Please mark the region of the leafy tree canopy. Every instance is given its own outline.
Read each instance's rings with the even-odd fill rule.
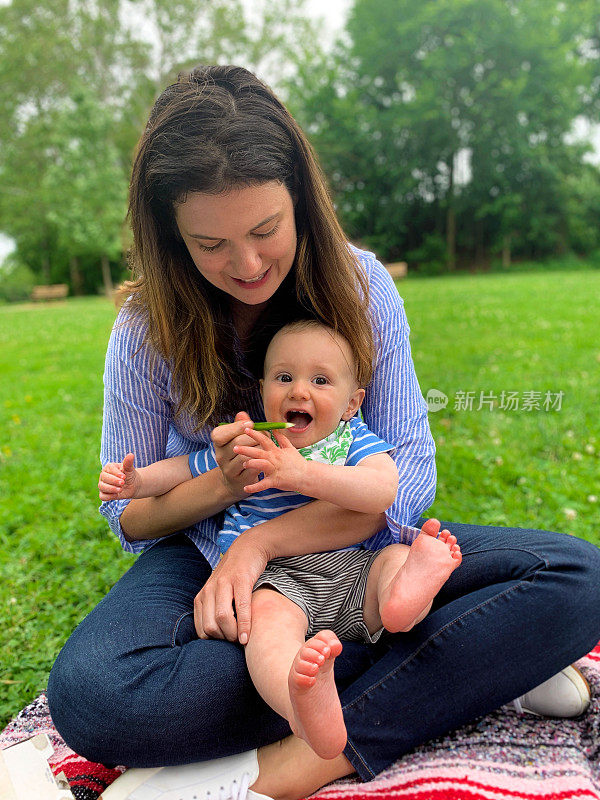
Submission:
[[[423,0],[355,0],[336,61],[303,70],[303,88],[294,107],[313,133],[313,140],[326,165],[349,232],[393,258],[416,255],[415,261],[437,258],[453,267],[457,249],[480,255],[506,248],[537,255],[568,246],[570,181],[584,169],[585,147],[568,144],[566,139],[579,115],[598,120],[600,97],[598,32],[600,4],[593,0]]]
[[[316,34],[303,9],[303,1],[284,0],[276,5],[260,0],[252,6],[251,20],[240,0],[213,0],[209,3],[185,0],[56,0],[51,3],[16,0],[0,7],[0,230],[16,239],[16,260],[27,264],[44,281],[71,282],[76,289],[92,291],[103,281],[107,290],[111,285],[110,260],[115,277],[123,268],[123,227],[129,170],[134,147],[155,97],[181,70],[199,63],[236,63],[277,76],[284,72],[276,66],[307,59]]]

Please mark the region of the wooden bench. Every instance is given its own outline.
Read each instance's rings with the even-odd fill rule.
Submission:
[[[407,273],[407,262],[396,262],[385,265],[392,278],[397,279],[406,277]]]
[[[55,284],[51,285],[38,285],[34,286],[31,295],[31,300],[36,301],[41,301],[59,299],[63,299],[67,297],[69,288],[68,284]]]

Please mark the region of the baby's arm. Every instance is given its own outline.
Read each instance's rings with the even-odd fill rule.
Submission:
[[[307,460],[308,469],[301,493],[316,499],[325,500],[347,509],[370,514],[384,512],[395,500],[398,488],[398,471],[392,458],[386,453],[378,453],[364,458],[357,466],[331,465]]]
[[[109,463],[104,466],[101,472],[98,485],[100,500],[105,501],[120,499],[157,497],[169,491],[179,484],[192,478],[187,455],[178,456],[156,462],[141,468],[134,468],[134,455],[130,453],[126,455],[122,463]]]
[[[274,433],[279,447],[268,437],[258,431],[250,430],[247,434],[258,443],[259,447],[251,449],[243,447],[234,448],[236,452],[249,457],[245,467],[263,472],[265,477],[257,483],[244,487],[249,494],[271,488],[293,491],[321,500],[327,501],[349,510],[372,514],[383,512],[395,501],[398,485],[398,473],[394,462],[387,453],[379,453],[366,457],[356,466],[332,465],[306,460],[283,434]]]

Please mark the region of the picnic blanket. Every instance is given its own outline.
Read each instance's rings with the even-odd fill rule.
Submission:
[[[326,800],[495,800],[600,800],[600,645],[577,663],[592,687],[592,705],[586,714],[571,720],[543,719],[530,715],[518,715],[511,706],[507,706],[406,754],[371,782],[363,784],[354,777],[340,780],[322,789],[314,796]],[[124,766],[112,769],[87,761],[70,750],[54,728],[45,697],[43,693],[21,712],[0,735],[0,749],[39,733],[47,733],[54,747],[51,767],[55,775],[64,772],[70,783],[74,800],[96,800],[103,790],[124,771]]]

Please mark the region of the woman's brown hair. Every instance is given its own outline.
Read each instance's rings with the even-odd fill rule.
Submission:
[[[316,156],[298,124],[272,91],[249,71],[236,66],[200,66],[182,75],[158,97],[136,151],[130,187],[129,216],[133,232],[133,245],[130,256],[134,279],[123,286],[129,313],[142,316],[148,323],[147,343],[170,363],[177,400],[176,415],[185,409],[197,418],[199,427],[243,408],[243,392],[250,385],[237,368],[227,295],[204,279],[194,264],[175,224],[175,206],[193,192],[220,194],[231,189],[276,181],[286,186],[294,201],[298,242],[294,265],[255,327],[250,344],[250,358],[254,373],[259,377],[267,341],[284,323],[298,317],[313,316],[344,336],[355,353],[361,385],[369,383],[373,361],[372,331],[368,311],[368,285],[339,224]]]

